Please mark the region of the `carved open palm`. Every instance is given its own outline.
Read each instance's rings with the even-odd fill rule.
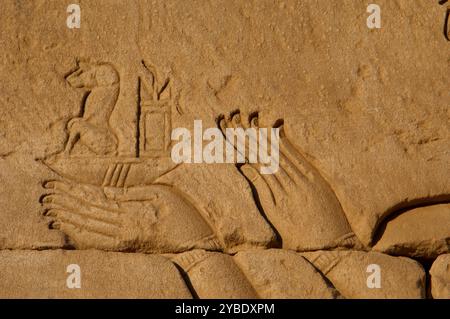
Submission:
[[[49,181],[43,186],[49,191],[41,200],[45,208],[44,215],[51,219],[50,228],[58,229],[65,233],[76,248],[85,249],[91,248],[118,251],[132,251],[166,253],[179,252],[196,248],[212,250],[219,250],[220,246],[212,229],[195,208],[171,187],[164,185],[150,185],[126,188],[98,187],[89,185],[73,184],[61,181]]]
[[[284,248],[299,250],[324,249],[339,246],[354,244],[355,238],[349,225],[339,202],[331,187],[314,166],[309,163],[296,149],[286,136],[283,124],[279,124],[279,157],[279,170],[273,174],[260,174],[261,163],[252,163],[248,162],[249,146],[248,140],[245,146],[247,162],[239,169],[253,185],[257,192],[259,201],[267,217],[280,234]],[[259,128],[259,115],[255,114],[247,116],[235,111],[229,117],[221,116],[219,120],[219,126],[224,133],[227,128]],[[271,147],[271,140],[268,138],[267,150],[276,149]],[[259,147],[264,144],[258,143]]]

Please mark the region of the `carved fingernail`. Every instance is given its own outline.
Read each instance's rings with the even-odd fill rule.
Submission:
[[[258,118],[259,117],[255,116],[251,118],[250,121],[251,127],[257,127],[258,125]]]
[[[237,115],[236,113],[233,117],[233,122],[237,124],[240,124],[241,120],[239,112]]]
[[[42,204],[43,203],[51,203],[52,201],[52,200],[51,196],[47,195],[45,196],[41,199]]]
[[[252,169],[248,164],[241,166],[241,169],[244,175],[252,182],[256,180],[258,176],[254,169]]]
[[[45,183],[44,181],[43,187],[48,189],[50,188],[54,188],[55,184],[54,181],[46,181]]]
[[[220,114],[216,119],[216,123],[220,128],[221,126],[221,124],[224,119],[225,116],[222,114]]]
[[[49,224],[49,229],[60,229],[61,225],[61,223],[57,221],[54,221]]]
[[[38,203],[42,203],[41,204],[45,202],[43,202],[44,198],[48,195],[46,194],[44,194],[40,196],[38,201],[40,202]]]
[[[43,215],[47,217],[56,217],[57,215],[55,211],[51,209],[44,211]]]

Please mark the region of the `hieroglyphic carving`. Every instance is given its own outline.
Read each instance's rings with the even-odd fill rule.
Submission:
[[[52,219],[51,228],[63,231],[69,238],[71,245],[81,249],[94,248],[113,251],[134,251],[152,253],[180,252],[196,248],[211,250],[220,250],[220,245],[212,229],[191,203],[169,186],[156,184],[126,188],[116,187],[101,187],[72,183],[65,181],[48,181],[44,186],[47,192],[41,199],[45,209],[44,215]]]
[[[260,204],[266,216],[280,234],[282,241],[283,248],[298,250],[309,250],[342,247],[352,247],[358,242],[349,225],[338,199],[328,183],[314,166],[306,160],[296,148],[286,135],[283,122],[278,121],[274,124],[280,128],[279,155],[280,169],[274,174],[260,174],[259,164],[249,162],[240,167],[241,171],[254,186],[256,190]],[[229,116],[220,116],[218,123],[224,134],[227,128],[259,128],[259,116],[257,112],[249,115],[245,115],[238,111],[233,113]],[[247,142],[245,154],[249,154]],[[272,149],[270,145],[266,145],[267,149]]]
[[[311,280],[310,266],[293,250],[269,248],[315,249],[325,243],[327,251],[312,251],[311,263],[339,287],[345,297],[378,296],[400,296],[399,292],[420,291],[421,269],[401,257],[382,258],[394,254],[422,260],[427,271],[433,259],[449,250],[449,214],[427,206],[449,200],[448,167],[447,92],[448,74],[438,64],[446,61],[450,1],[443,0],[415,3],[405,0],[380,3],[389,22],[378,34],[353,26],[364,24],[365,5],[325,1],[271,2],[258,3],[257,8],[245,2],[200,3],[194,6],[182,1],[83,1],[82,8],[86,23],[80,30],[66,30],[65,7],[57,3],[2,0],[2,54],[0,90],[0,167],[2,218],[0,237],[0,291],[8,298],[17,287],[20,296],[54,297],[70,295],[61,277],[68,263],[80,263],[84,277],[80,297],[99,296],[96,287],[107,296],[116,291],[126,298],[126,287],[144,291],[162,291],[164,296],[189,295],[179,280],[171,280],[164,274],[179,272],[155,255],[105,253],[98,250],[140,251],[153,253],[174,252],[174,259],[191,280],[197,296],[249,296],[284,297],[314,296],[323,279]],[[257,105],[259,111],[273,113],[285,118],[286,150],[281,154],[289,159],[275,176],[259,176],[250,166],[185,164],[175,168],[168,156],[171,125],[207,117],[248,105]],[[342,205],[334,214],[347,214],[354,230],[368,246],[364,249],[381,250],[383,254],[345,250],[354,244],[353,234],[332,225],[345,219],[332,216],[338,198]],[[448,260],[435,262],[430,288],[445,297],[450,296],[448,280]],[[381,264],[382,290],[368,290],[365,276],[368,263]],[[42,200],[48,217],[59,231],[48,231],[34,213],[39,207],[36,199],[43,193],[37,186],[48,178]],[[337,246],[311,236],[319,228],[344,236]],[[70,68],[71,53],[82,53],[102,60],[84,60]],[[74,248],[95,248],[90,251],[61,251],[63,232]],[[179,92],[187,112],[171,119]],[[32,158],[47,156],[44,162],[61,176],[57,178]],[[127,264],[137,266],[122,273],[113,268]],[[276,240],[275,226],[284,242]]]
[[[139,132],[139,156],[156,156],[170,153],[169,145],[171,141],[170,137],[171,129],[171,90],[169,77],[160,83],[157,77],[155,70],[142,62],[144,70],[143,75],[139,78],[140,102],[138,114]]]
[[[88,91],[86,99],[82,101],[81,110],[81,115],[70,120],[67,125],[68,137],[64,153],[68,157],[77,143],[88,148],[90,152],[99,155],[115,155],[117,148],[117,138],[114,134],[110,119],[119,95],[120,83],[119,75],[112,65],[104,63],[95,64],[89,63],[79,62],[76,70],[69,74],[66,78],[67,82],[73,87],[77,88],[81,88]]]
[[[136,157],[120,156],[117,151],[118,141],[111,116],[120,93],[120,77],[113,65],[103,63],[79,64],[66,78],[70,85],[87,91],[87,97],[82,100],[80,115],[70,120],[67,125],[68,138],[64,150],[44,160],[46,165],[63,177],[62,181],[50,180],[43,185],[46,191],[41,198],[45,216],[51,219],[50,228],[61,230],[68,238],[68,244],[79,249],[99,249],[113,251],[156,253],[183,253],[173,259],[184,271],[198,297],[220,297],[227,291],[230,297],[274,296],[274,291],[265,291],[258,282],[266,278],[256,276],[254,272],[242,272],[231,257],[217,252],[226,250],[223,240],[219,238],[212,224],[190,198],[171,185],[154,181],[175,167],[170,158],[171,102],[170,79],[159,82],[154,68],[142,63],[144,70],[137,78],[139,84],[136,129]],[[361,248],[360,244],[352,231],[334,191],[319,171],[286,136],[284,121],[278,121],[272,126],[280,128],[280,169],[273,175],[260,174],[259,164],[248,162],[238,168],[255,189],[261,212],[280,235],[282,248],[300,251],[311,251],[323,249]],[[336,250],[327,252],[319,251],[304,256],[327,276],[349,252]],[[224,133],[227,128],[260,128],[259,114],[255,112],[247,116],[238,111],[228,116],[220,116],[218,124]],[[276,269],[279,261],[284,268],[284,251],[274,252],[282,258],[269,267]],[[317,294],[335,297],[335,293],[324,285],[324,289]],[[222,278],[226,279],[211,290],[211,282]],[[265,148],[273,149],[269,143]],[[259,259],[259,251],[254,252]]]
[[[135,78],[140,83],[136,108],[130,108],[129,112],[137,113],[137,121],[134,125],[137,137],[135,157],[125,156],[118,154],[119,137],[115,132],[118,119],[114,114],[115,106],[120,97],[122,84],[119,72],[111,63],[78,61],[76,69],[66,76],[66,80],[72,87],[82,89],[87,92],[81,102],[80,115],[69,120],[67,126],[68,138],[63,152],[44,158],[44,163],[50,168],[63,177],[76,182],[101,186],[115,186],[119,187],[146,184],[150,183],[176,166],[170,158],[169,148],[170,142],[171,100],[169,78],[160,84],[156,77],[156,71],[152,71],[143,63],[143,72]],[[124,127],[133,127],[132,123]]]
[[[169,156],[170,134],[170,111],[171,107],[169,79],[160,84],[156,76],[156,71],[152,70],[143,63],[144,73],[136,78],[139,83],[136,130],[137,142],[136,157],[124,157],[117,154],[117,138],[114,133],[114,123],[110,119],[119,96],[121,86],[119,73],[112,64],[100,63],[83,63],[79,62],[76,69],[65,78],[73,88],[81,88],[87,91],[86,98],[82,100],[80,116],[70,120],[67,125],[68,137],[64,151],[43,160],[46,165],[63,177],[63,181],[49,181],[44,184],[46,192],[40,199],[45,209],[44,215],[51,219],[50,227],[63,231],[68,237],[69,242],[77,248],[93,248],[118,251],[138,251],[158,253],[177,252],[198,248],[210,250],[221,250],[221,246],[212,228],[189,200],[172,186],[152,183],[159,177],[176,167]]]

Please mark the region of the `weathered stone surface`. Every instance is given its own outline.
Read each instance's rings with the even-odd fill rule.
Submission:
[[[257,293],[245,275],[235,263],[232,257],[226,254],[214,253],[198,250],[194,250],[174,257],[172,260],[183,270],[188,281],[194,290],[197,297],[211,299],[221,299],[238,298],[242,299],[258,297]]]
[[[412,202],[425,202],[450,194],[449,158],[444,151],[449,148],[448,106],[449,94],[447,88],[449,76],[444,67],[448,51],[442,32],[442,7],[422,0],[411,6],[407,0],[395,2],[382,0],[383,19],[394,22],[384,25],[382,30],[372,32],[365,25],[366,4],[348,1],[343,4],[325,2],[287,2],[282,8],[275,4],[246,4],[240,3],[192,5],[175,1],[166,4],[143,1],[139,3],[96,1],[88,1],[82,4],[82,28],[73,31],[65,26],[66,8],[59,2],[32,2],[19,4],[6,0],[2,6],[1,39],[3,58],[0,65],[2,154],[7,163],[13,162],[12,154],[20,153],[27,162],[67,150],[68,122],[79,116],[82,98],[86,90],[70,87],[79,84],[70,77],[70,83],[64,79],[77,67],[76,60],[113,65],[120,78],[120,91],[110,121],[119,142],[116,151],[126,157],[136,151],[136,113],[133,106],[138,104],[137,77],[155,84],[154,90],[161,91],[166,80],[170,80],[170,90],[161,94],[159,102],[171,104],[171,127],[189,127],[194,119],[202,119],[205,127],[214,126],[217,115],[230,113],[237,108],[247,114],[258,110],[269,124],[284,118],[286,133],[304,158],[329,185],[328,195],[334,193],[354,232],[366,245],[370,243],[380,221],[395,208],[402,208]],[[30,248],[49,240],[44,230],[29,232],[27,238],[8,237],[9,248],[25,241]],[[157,169],[131,168],[128,183],[148,175],[150,181],[170,168],[162,165]],[[23,218],[13,213],[14,202],[3,209],[11,221],[23,228],[35,210],[27,210]],[[98,152],[109,152],[108,148],[95,148],[86,136],[74,145],[74,154],[93,153],[80,145],[87,144]],[[141,98],[146,99],[152,94],[143,83]],[[309,188],[312,198],[319,198],[317,185]],[[43,182],[51,176],[49,170],[38,177]],[[224,181],[228,176],[218,172],[213,178]],[[411,22],[409,17],[420,11],[420,19]],[[209,32],[227,26],[229,33]],[[88,156],[92,166],[105,164]],[[266,235],[254,236],[253,241],[267,240]],[[340,30],[338,39],[330,26],[334,25]],[[50,245],[60,245],[59,238],[52,238]],[[119,11],[128,23],[115,18]],[[84,180],[89,173],[74,174]],[[323,203],[324,207],[335,207],[337,203]],[[83,124],[75,124],[72,130],[82,129]],[[340,13],[336,15],[323,14],[329,10]],[[117,84],[111,76],[111,89]],[[201,207],[209,205],[198,198]],[[105,145],[112,145],[103,134]],[[186,23],[194,16],[196,23]],[[390,50],[379,58],[387,46]],[[181,49],[173,50],[174,42]],[[241,239],[253,236],[240,234]],[[23,166],[12,169],[24,171]],[[103,173],[94,177],[101,180]]]
[[[311,250],[341,247],[346,247],[350,248],[357,245],[358,241],[353,233],[337,198],[330,186],[317,169],[306,160],[287,137],[284,130],[284,126],[280,126],[279,138],[274,146],[279,148],[279,168],[274,174],[264,174],[261,169],[264,165],[260,163],[252,163],[247,156],[247,163],[240,168],[244,175],[257,191],[259,202],[268,219],[278,231],[282,244],[282,248],[296,250]],[[224,136],[228,129],[244,129],[262,127],[272,127],[262,123],[258,115],[235,113],[230,116],[223,116],[220,123]],[[266,149],[274,149],[272,143],[268,140]],[[251,154],[247,143],[245,154]],[[233,143],[233,138],[228,139],[228,143]]]
[[[345,297],[422,297],[423,288],[420,267],[412,261],[376,253],[336,252],[332,250],[378,250],[393,254],[431,258],[448,252],[448,207],[450,200],[450,131],[448,42],[442,31],[448,4],[441,5],[425,0],[380,0],[382,29],[367,28],[367,3],[359,1],[223,1],[85,0],[80,3],[81,28],[67,28],[67,2],[42,0],[28,1],[1,0],[0,29],[0,249],[88,249],[139,254],[180,254],[173,259],[178,263],[194,251],[194,265],[184,273],[200,297],[256,297],[262,285],[252,285],[231,255],[241,251],[273,248],[309,252],[327,250],[325,264]],[[265,176],[245,153],[246,163],[207,164],[198,160],[202,152],[191,150],[191,162],[182,164],[172,159],[172,135],[177,127],[192,132],[194,121],[201,121],[203,129],[216,128],[220,137],[228,127],[281,128],[279,171]],[[384,283],[381,290],[364,291],[359,266],[373,260],[381,262],[391,283]],[[280,269],[275,253],[255,253],[251,258],[271,267]],[[266,296],[282,296],[280,285],[272,282],[273,291],[264,290]],[[412,210],[393,218],[378,241],[384,221],[408,209]],[[288,268],[277,277],[281,282],[292,271],[298,279],[302,275]],[[193,135],[189,144],[204,146],[209,141],[200,139]],[[430,214],[411,208],[429,206]],[[304,263],[292,257],[285,259],[295,265]],[[264,275],[253,273],[257,283]]]
[[[117,251],[133,251],[151,253],[160,253],[181,252],[192,249],[199,249],[220,250],[221,246],[212,228],[185,196],[169,186],[160,184],[145,185],[122,188],[105,188],[84,184],[53,180],[46,182],[44,186],[48,192],[41,199],[45,209],[44,215],[53,219],[52,228],[59,229],[68,235],[74,247],[83,249],[92,248]]]
[[[112,253],[97,251],[66,251],[62,250],[30,251],[25,250],[9,251],[5,250],[0,252],[0,298],[7,298],[192,298],[190,292],[176,267],[166,258],[155,255]],[[68,288],[67,283],[70,275],[67,271],[67,267],[73,263],[80,267],[80,278],[81,288]]]
[[[394,257],[375,252],[345,251],[318,251],[301,254],[306,258],[320,270],[331,282],[338,291],[346,298],[373,298],[377,299],[384,298],[394,299],[415,298],[425,298],[425,273],[421,265],[417,262],[411,259],[403,257]],[[368,284],[369,277],[373,272],[373,268],[368,265],[379,265],[381,284],[380,288],[370,288]]]
[[[239,252],[233,257],[261,298],[291,298],[300,299],[335,298],[338,294],[333,288],[329,286],[322,275],[305,259],[297,253],[290,251],[273,249],[263,251],[257,250]]]
[[[434,262],[430,270],[431,282],[431,293],[433,298],[438,299],[450,299],[450,254],[446,254],[438,257]]]
[[[251,195],[250,187],[239,174],[233,165],[225,164],[206,165],[202,164],[186,164],[161,177],[157,182],[171,185],[190,198],[197,210],[210,223],[223,247],[227,252],[232,253],[242,249],[246,249],[254,247],[269,247],[275,244],[276,236],[273,230],[259,212]],[[221,175],[223,179],[216,178]]]
[[[58,231],[52,231],[48,229],[48,224],[41,215],[41,208],[39,202],[39,197],[42,196],[42,176],[48,175],[48,172],[38,163],[30,157],[19,153],[16,153],[0,159],[0,196],[1,215],[0,228],[0,248],[5,249],[32,249],[59,248],[63,247],[65,242],[63,234]]]
[[[441,254],[450,252],[450,204],[443,204],[417,208],[403,213],[387,222],[384,229],[382,229],[379,240],[374,247],[375,250],[395,255],[428,258],[435,258]]]

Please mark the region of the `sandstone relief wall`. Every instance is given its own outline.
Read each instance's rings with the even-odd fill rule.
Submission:
[[[445,1],[376,0],[382,25],[370,27],[368,3],[361,1],[150,1],[81,1],[67,11],[71,2],[42,0],[30,1],[1,1],[0,40],[0,296],[6,298],[450,298],[450,68],[448,20],[450,5]],[[228,132],[251,132],[242,140]]]

